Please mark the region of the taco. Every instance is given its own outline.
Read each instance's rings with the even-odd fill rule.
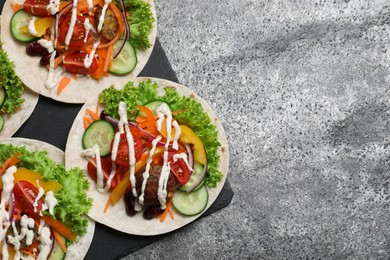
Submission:
[[[188,88],[170,81],[154,78],[138,78],[131,81],[118,83],[105,90],[98,96],[93,97],[82,107],[73,124],[69,133],[65,153],[66,153],[66,167],[79,167],[85,170],[91,184],[87,194],[95,201],[88,214],[94,220],[122,232],[138,235],[157,235],[177,229],[195,220],[214,202],[222,188],[227,176],[228,166],[228,147],[225,133],[220,121],[207,103]]]
[[[38,101],[39,95],[30,90],[25,88],[23,84],[15,74],[13,64],[8,58],[6,53],[2,50],[0,42],[0,138],[9,138],[14,134],[31,115]]]
[[[64,1],[36,0],[7,0],[4,5],[1,19],[3,26],[1,37],[4,49],[15,64],[17,74],[25,85],[34,91],[40,94],[58,101],[69,103],[84,103],[90,96],[101,92],[104,87],[124,79],[128,80],[137,76],[142,70],[150,56],[155,42],[157,29],[156,20],[156,15],[153,1],[139,0],[95,0],[91,1],[83,0]]]
[[[22,259],[83,259],[87,252],[92,241],[95,226],[95,222],[89,219],[85,214],[91,206],[91,200],[87,198],[85,191],[88,185],[80,169],[64,170],[64,152],[53,146],[37,140],[18,138],[0,140],[0,171],[2,171],[1,186],[1,209],[0,242],[3,246],[0,255],[2,259],[16,259],[18,255]]]

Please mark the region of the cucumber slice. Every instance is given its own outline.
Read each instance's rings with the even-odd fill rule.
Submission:
[[[13,15],[11,19],[10,26],[11,33],[14,38],[19,42],[28,43],[33,41],[38,38],[37,37],[30,34],[27,34],[21,31],[21,28],[28,25],[33,16],[25,10],[22,9],[13,14]]]
[[[48,260],[61,260],[65,259],[66,254],[62,249],[60,245],[58,244],[57,240],[54,239],[54,244],[53,249],[49,257],[48,256]]]
[[[135,66],[136,68],[137,60],[136,51],[129,41],[126,41],[123,48],[119,54],[116,58],[111,57],[112,59],[112,64],[110,68],[109,69],[110,72],[114,74],[121,75],[127,74],[134,70]],[[123,42],[123,39],[119,39],[114,45],[112,54],[113,53],[117,53],[116,52],[121,46]]]
[[[202,212],[206,207],[208,203],[208,192],[207,188],[204,184],[199,190],[191,192],[185,192],[178,190],[174,193],[172,200],[172,204],[175,208],[179,212],[184,215],[191,216],[196,215]]]
[[[6,99],[6,92],[4,87],[2,87],[4,86],[0,87],[0,108],[2,107]]]
[[[0,132],[3,130],[5,122],[4,116],[1,114],[0,115]]]
[[[85,149],[93,147],[95,144],[99,145],[100,156],[107,156],[110,152],[111,143],[113,139],[115,134],[115,130],[114,126],[110,123],[104,120],[95,121],[87,127],[82,138],[82,144]]]
[[[203,181],[205,179],[203,173],[204,166],[201,164],[197,162],[195,162],[193,167],[193,171],[190,178],[185,185],[181,186],[179,189],[179,190],[187,192],[191,191],[190,189],[196,185],[193,191],[198,190],[195,188],[200,188],[199,186]],[[198,185],[196,184],[199,183]]]
[[[172,111],[171,107],[165,102],[160,100],[155,100],[150,102],[149,102],[143,105],[144,106],[148,108],[154,113],[155,113],[155,110],[163,104],[165,103],[169,108]],[[144,112],[138,111],[137,116],[139,115],[142,116],[146,116]]]

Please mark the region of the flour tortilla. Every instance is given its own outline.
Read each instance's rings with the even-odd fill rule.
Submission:
[[[96,221],[100,223],[122,232],[135,235],[156,235],[166,233],[177,229],[197,219],[201,214],[191,217],[187,217],[176,213],[173,221],[169,216],[162,224],[158,219],[144,220],[141,212],[132,217],[126,216],[125,206],[123,200],[119,201],[116,205],[110,207],[106,213],[102,213],[110,194],[102,194],[96,191],[96,185],[94,181],[88,177],[91,184],[87,195],[94,200],[92,208],[89,212],[89,216]],[[218,183],[216,188],[209,188],[209,200],[206,210],[214,202],[221,191],[227,177],[229,160],[228,145],[224,130],[220,120],[219,120],[210,106],[202,99],[189,89],[179,84],[170,81],[154,78],[150,78],[160,86],[159,92],[163,93],[163,87],[175,87],[181,95],[192,97],[201,103],[204,109],[210,117],[212,123],[216,125],[218,132],[218,139],[222,146],[218,150],[220,157],[219,169],[223,174],[222,180]],[[82,138],[84,131],[83,122],[83,118],[86,108],[94,110],[98,101],[98,94],[89,100],[81,109],[74,122],[69,133],[65,153],[65,164],[67,168],[76,167],[76,166],[86,170],[87,166],[87,160],[80,155],[83,149],[82,144]],[[114,85],[117,88],[122,88],[128,81],[123,81]],[[140,81],[149,79],[147,78],[138,78],[133,80],[137,86]],[[99,112],[103,109],[101,105]]]
[[[12,37],[10,29],[10,22],[13,12],[10,3],[22,3],[26,0],[6,0],[2,11],[1,20],[3,27],[0,38],[3,43],[3,48],[7,53],[11,61],[15,62],[15,71],[25,85],[35,92],[58,101],[66,103],[85,103],[89,98],[101,92],[105,87],[122,80],[128,80],[137,76],[142,70],[146,64],[152,52],[155,43],[157,32],[157,19],[153,0],[145,0],[151,5],[151,9],[155,20],[149,39],[151,45],[148,49],[141,51],[137,51],[137,56],[138,62],[136,67],[130,74],[119,76],[111,74],[109,76],[97,81],[87,76],[81,76],[76,80],[72,79],[69,85],[63,91],[60,95],[57,95],[57,87],[51,90],[47,89],[44,84],[47,78],[48,72],[46,68],[42,67],[39,63],[40,59],[37,57],[31,57],[26,54],[26,44],[19,43]],[[61,77],[65,75],[72,77],[67,73],[63,73]]]
[[[7,114],[3,114],[5,121],[4,127],[0,133],[0,138],[8,138],[12,136],[24,123],[30,116],[38,103],[39,95],[29,89],[25,88],[21,98],[25,101],[22,103],[19,111],[12,115]],[[1,23],[0,24],[0,32],[1,30]],[[1,21],[1,17],[0,20]]]
[[[33,151],[37,150],[42,151],[47,151],[50,158],[54,161],[60,164],[64,164],[64,152],[56,147],[52,145],[38,140],[23,138],[8,138],[0,140],[0,144],[11,144],[15,146],[25,146],[29,151]],[[87,232],[84,236],[79,238],[78,241],[67,248],[67,252],[65,260],[82,259],[85,257],[92,242],[93,237],[95,228],[95,223],[92,219],[88,219],[88,225]]]

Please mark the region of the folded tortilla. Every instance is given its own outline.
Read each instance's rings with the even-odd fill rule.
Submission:
[[[38,150],[41,151],[47,151],[49,157],[54,161],[60,164],[64,164],[64,152],[58,148],[52,145],[38,140],[23,138],[9,138],[0,140],[0,144],[11,144],[15,146],[25,146],[30,151]],[[92,242],[93,237],[95,228],[95,223],[92,219],[88,219],[88,224],[87,233],[83,236],[79,238],[77,242],[69,246],[67,249],[65,260],[78,259],[83,259],[87,253],[90,246]]]
[[[104,194],[99,193],[96,189],[96,183],[88,176],[91,185],[87,195],[93,199],[93,205],[88,215],[93,219],[98,222],[105,225],[122,232],[135,235],[156,235],[166,233],[177,229],[197,219],[201,214],[189,217],[176,213],[173,221],[170,217],[166,218],[164,222],[160,222],[158,218],[150,220],[145,220],[140,212],[131,218],[126,214],[125,205],[123,199],[103,213],[107,201],[110,193]],[[220,157],[220,161],[218,170],[223,173],[223,179],[218,183],[216,188],[209,188],[209,199],[206,211],[216,199],[222,189],[227,176],[229,160],[228,145],[225,133],[222,124],[210,106],[201,98],[192,91],[184,86],[170,81],[154,78],[149,78],[159,85],[161,93],[164,87],[173,87],[177,89],[178,93],[184,96],[192,97],[202,104],[203,109],[207,112],[213,124],[215,124],[218,132],[218,139],[221,145],[218,150]],[[83,121],[83,117],[87,108],[93,111],[96,109],[96,105],[98,101],[98,94],[89,100],[81,109],[74,122],[69,133],[65,153],[65,164],[67,168],[76,167],[87,170],[87,160],[80,155],[83,149],[82,144],[82,137],[84,132]],[[120,90],[128,81],[123,81],[113,85]],[[137,85],[141,81],[150,79],[148,78],[137,78],[132,81]],[[99,112],[103,109],[101,105]]]
[[[25,100],[21,105],[20,110],[16,113],[12,115],[7,114],[3,114],[5,121],[3,129],[0,132],[0,138],[10,138],[25,122],[30,116],[38,103],[39,95],[29,89],[25,88],[21,98]],[[0,32],[1,30],[1,23],[0,24]],[[1,21],[1,17],[0,20]]]
[[[68,86],[62,91],[60,95],[57,95],[57,87],[50,90],[45,87],[45,83],[48,74],[48,70],[39,64],[41,58],[28,56],[26,53],[26,44],[18,43],[12,36],[10,29],[10,22],[13,12],[10,3],[23,3],[25,0],[7,0],[4,5],[1,17],[1,22],[3,26],[1,33],[0,38],[3,43],[3,48],[7,53],[11,61],[15,62],[15,71],[24,84],[35,92],[58,101],[66,103],[85,103],[89,97],[101,92],[105,87],[125,79],[129,80],[137,76],[142,70],[146,64],[152,52],[156,38],[157,32],[157,20],[154,2],[151,0],[146,1],[151,5],[151,10],[155,20],[149,37],[150,47],[142,51],[137,50],[137,66],[131,73],[121,76],[111,74],[97,81],[87,76],[79,76],[77,80],[72,79]],[[68,73],[64,72],[60,77],[66,75],[72,78]]]

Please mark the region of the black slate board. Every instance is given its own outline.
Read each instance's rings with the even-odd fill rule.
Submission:
[[[47,142],[65,151],[65,149],[68,133],[74,120],[82,105],[61,103],[45,97],[40,96],[37,106],[31,116],[19,130],[15,133],[14,137],[19,137],[35,139]],[[111,229],[103,225],[97,223],[92,244],[85,259],[117,259],[125,256],[143,247],[148,245],[169,234],[154,236],[137,236],[125,234]],[[140,76],[156,77],[173,81],[179,82],[164,52],[158,39],[157,38],[153,51],[149,60],[145,67],[140,74]],[[228,181],[227,180],[217,200],[213,204],[201,217],[209,215],[227,206],[230,202],[234,194]],[[0,2],[0,10],[2,9],[4,2]]]

